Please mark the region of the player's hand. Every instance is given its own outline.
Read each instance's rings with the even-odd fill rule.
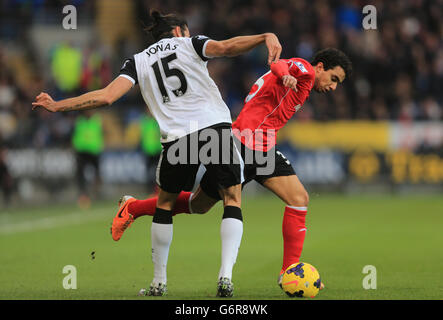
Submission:
[[[266,45],[268,49],[268,65],[271,65],[271,63],[276,62],[280,59],[280,55],[282,50],[282,47],[276,35],[272,33],[266,33]]]
[[[55,106],[55,102],[49,94],[41,92],[36,98],[36,102],[32,102],[32,110],[36,109],[37,107],[41,107],[51,112],[56,112],[57,110]]]
[[[282,77],[282,81],[284,86],[294,90],[296,92],[298,91],[296,87],[297,83],[297,79],[294,77],[290,75],[285,75]]]

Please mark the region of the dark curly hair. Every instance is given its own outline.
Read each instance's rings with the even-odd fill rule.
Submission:
[[[148,41],[150,45],[164,38],[168,38],[172,37],[172,30],[178,26],[184,28],[188,26],[187,22],[184,18],[177,14],[171,14],[163,15],[159,12],[155,10],[150,10],[150,22],[144,29],[148,36]]]
[[[315,66],[320,62],[322,62],[325,70],[333,69],[334,67],[338,66],[342,67],[344,71],[347,78],[349,78],[352,74],[352,63],[345,53],[335,48],[327,48],[319,51],[315,54],[313,59],[311,65]]]

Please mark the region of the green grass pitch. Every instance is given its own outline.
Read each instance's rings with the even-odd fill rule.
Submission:
[[[103,202],[93,204],[89,210],[81,210],[75,206],[57,205],[42,208],[12,209],[0,215],[0,244],[1,250],[0,299],[159,299],[192,300],[215,299],[216,283],[220,260],[220,236],[219,232],[222,208],[220,203],[206,215],[179,215],[174,218],[174,234],[168,262],[168,297],[136,297],[139,289],[148,285],[152,277],[153,269],[150,253],[150,217],[139,217],[119,242],[114,242],[110,235],[110,225],[117,208],[116,203]],[[443,197],[437,195],[407,196],[381,195],[346,195],[312,194],[307,219],[307,233],[302,259],[317,267],[326,286],[315,299],[443,299],[443,231]],[[233,276],[235,299],[272,300],[289,300],[276,283],[282,260],[282,240],[281,227],[284,204],[272,194],[259,197],[247,197],[243,199],[244,234]],[[77,273],[77,290],[63,289],[63,268],[67,265],[75,266]],[[363,289],[363,268],[367,265],[375,266],[377,273],[377,288],[370,290]]]

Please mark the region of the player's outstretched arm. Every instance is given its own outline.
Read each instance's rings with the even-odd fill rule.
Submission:
[[[58,101],[54,101],[50,95],[42,92],[36,97],[36,101],[32,103],[32,110],[38,107],[41,107],[51,112],[61,112],[92,109],[110,105],[117,100],[131,89],[133,85],[131,81],[123,77],[117,77],[106,87],[102,89],[89,92],[80,96]]]
[[[268,49],[268,64],[279,60],[282,49],[281,45],[276,35],[272,33],[263,33],[265,34],[246,36],[240,36],[221,41],[217,41],[213,40],[209,41],[206,47],[206,55],[210,57],[220,57],[225,56],[230,57],[240,55],[249,51],[261,44],[265,43]]]

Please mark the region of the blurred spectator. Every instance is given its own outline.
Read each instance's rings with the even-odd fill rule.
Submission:
[[[90,91],[100,89],[106,86],[112,79],[112,72],[110,62],[106,57],[106,53],[97,46],[97,44],[94,44],[87,48],[82,55],[83,63],[81,81],[81,89],[84,91]]]
[[[438,104],[435,99],[431,96],[427,96],[427,97],[420,101],[421,114],[423,115],[424,120],[441,121],[443,120],[443,111]]]
[[[14,115],[13,104],[16,99],[16,94],[17,94],[12,77],[6,70],[2,70],[4,71],[0,71],[0,134],[6,140],[10,139],[14,133],[17,125],[16,120]]]
[[[140,123],[141,137],[141,147],[146,159],[147,179],[147,188],[148,194],[155,194],[157,190],[155,172],[156,174],[156,169],[160,156],[162,150],[162,146],[160,142],[160,130],[157,122],[152,116],[144,115],[141,119]]]
[[[77,182],[79,194],[79,205],[82,207],[88,207],[90,203],[90,198],[98,195],[101,182],[99,167],[99,158],[104,148],[104,141],[101,116],[98,113],[88,110],[78,116],[75,123],[72,141],[73,148],[76,154],[77,168]]]
[[[82,54],[80,50],[69,45],[71,44],[61,43],[54,48],[51,59],[51,70],[57,87],[63,92],[72,92],[79,88],[81,80],[82,64]]]
[[[14,184],[14,182],[12,177],[9,172],[8,166],[6,162],[7,150],[5,146],[3,146],[1,140],[0,143],[0,188],[2,192],[3,196],[3,201],[6,207],[10,205]]]

